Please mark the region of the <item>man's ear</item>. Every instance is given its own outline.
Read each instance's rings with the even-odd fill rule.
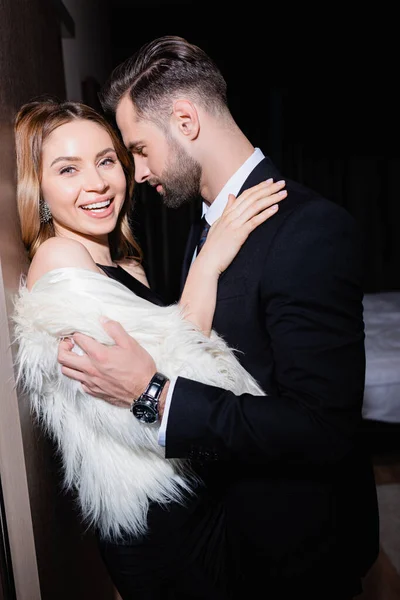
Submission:
[[[194,140],[198,137],[200,129],[200,121],[198,112],[196,106],[189,100],[180,99],[175,101],[173,105],[173,118],[175,121],[175,125],[179,133],[184,135],[188,140]]]

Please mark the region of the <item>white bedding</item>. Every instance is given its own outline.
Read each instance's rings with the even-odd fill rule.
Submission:
[[[374,293],[364,295],[364,316],[366,337],[365,341],[366,353],[366,376],[363,413],[365,419],[395,423],[400,421],[400,291]]]

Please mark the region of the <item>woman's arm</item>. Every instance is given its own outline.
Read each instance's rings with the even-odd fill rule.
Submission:
[[[220,275],[230,264],[251,232],[259,225],[275,214],[278,208],[277,203],[288,195],[286,190],[281,189],[286,185],[284,181],[274,183],[270,179],[245,191],[238,197],[231,195],[221,217],[211,226],[205,243],[200,253],[194,261],[189,271],[179,303],[182,306],[184,317],[192,322],[208,336],[210,335],[216,302],[218,280]]]

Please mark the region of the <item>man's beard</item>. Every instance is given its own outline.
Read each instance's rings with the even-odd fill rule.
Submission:
[[[185,203],[200,198],[200,184],[202,171],[201,165],[190,156],[175,140],[169,138],[170,157],[162,174],[162,179],[155,182],[162,185],[163,191],[162,195],[164,204],[170,208],[178,208]],[[152,180],[148,183],[154,184]]]

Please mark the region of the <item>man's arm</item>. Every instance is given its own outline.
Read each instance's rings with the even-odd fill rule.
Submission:
[[[359,242],[352,219],[341,217],[342,213],[329,210],[324,203],[310,203],[285,220],[274,242],[273,256],[265,257],[265,271],[261,289],[261,300],[265,315],[265,326],[270,336],[273,350],[277,393],[264,397],[245,395],[238,397],[225,390],[181,378],[177,379],[169,413],[166,442],[166,457],[188,457],[199,444],[221,458],[268,461],[278,458],[296,462],[317,463],[331,463],[340,460],[352,447],[354,431],[360,420],[365,366],[361,282],[361,260]],[[71,357],[75,363],[73,377],[83,382],[85,391],[127,408],[143,391],[157,369],[152,357],[115,322],[107,322],[104,327],[117,344],[104,348],[89,338],[77,334],[73,337],[90,358],[85,365],[86,357]],[[70,375],[70,366],[63,366],[65,375]],[[60,363],[66,364],[60,349]]]
[[[267,396],[256,397],[245,394],[238,397],[227,391],[182,378],[177,379],[169,414],[166,441],[166,457],[195,457],[198,449],[220,459],[257,462],[280,460],[310,464],[331,464],[341,460],[352,448],[355,431],[360,421],[364,384],[365,362],[362,311],[362,261],[360,239],[353,220],[323,203],[311,203],[294,212],[281,227],[274,241],[273,253],[266,258],[260,301],[264,309],[265,326],[270,337],[274,359],[275,392]]]
[[[79,356],[73,352],[73,343],[67,339],[60,342],[58,352],[58,361],[61,365],[61,370],[64,375],[81,382],[83,391],[117,406],[128,409],[132,403],[136,399],[143,393],[151,379],[157,370],[153,357],[124,330],[120,323],[105,318],[101,318],[102,325],[107,333],[115,341],[114,345],[104,345],[84,334],[76,333],[72,336],[74,342],[83,350],[84,354]],[[162,395],[162,405],[164,405],[167,390],[165,385]]]

